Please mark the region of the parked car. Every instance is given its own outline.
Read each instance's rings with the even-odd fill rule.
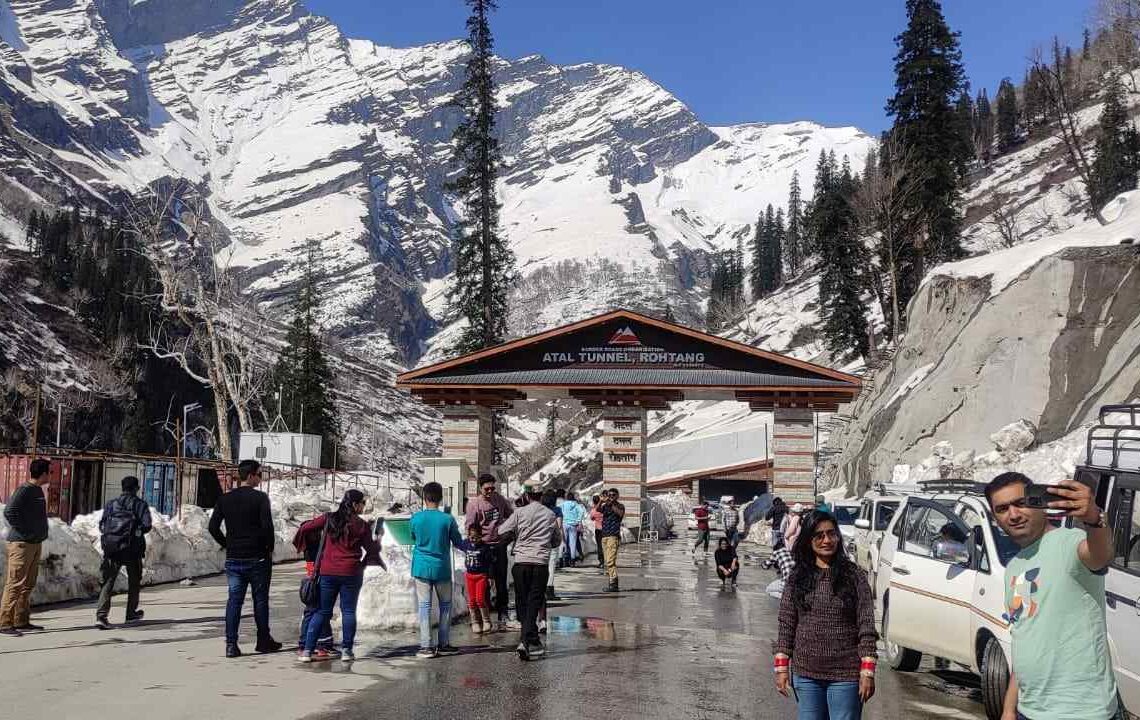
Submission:
[[[999,720],[1009,679],[1010,633],[1004,619],[1004,566],[1019,548],[997,527],[979,485],[939,482],[925,484],[923,493],[902,498],[878,550],[879,569],[875,579],[876,617],[884,642],[886,661],[898,671],[915,671],[924,653],[963,665],[980,676],[985,710],[990,720]]]
[[[848,500],[833,503],[832,510],[838,520],[844,546],[848,556],[855,557],[855,522],[861,511],[861,502]]]
[[[1106,613],[1110,650],[1116,675],[1119,693],[1124,706],[1134,714],[1140,712],[1140,645],[1135,638],[1140,638],[1140,496],[1140,405],[1119,405],[1101,407],[1099,424],[1090,430],[1087,445],[1086,464],[1076,471],[1094,473],[1099,488],[1098,499],[1109,515],[1109,522],[1115,533],[1115,551],[1106,576]]]
[[[886,660],[896,671],[916,670],[924,653],[963,665],[980,676],[984,707],[990,720],[999,720],[1008,683],[1011,640],[1008,623],[1004,618],[1004,568],[1019,548],[996,524],[980,486],[941,481],[925,484],[924,493],[905,497],[892,520],[879,549],[879,572],[874,586],[877,620],[884,643]],[[1134,639],[1140,635],[1140,514],[1136,497],[1140,490],[1140,423],[1135,426],[1135,470],[1092,465],[1078,468],[1078,472],[1098,472],[1098,504],[1108,508],[1111,526],[1115,529],[1116,553],[1106,576],[1106,613],[1111,657],[1123,706],[1133,712],[1140,708],[1140,651]],[[1111,434],[1118,442],[1123,434],[1115,431]],[[1139,405],[1133,418],[1140,418]]]
[[[872,584],[878,568],[878,549],[882,536],[902,499],[902,495],[892,491],[885,490],[881,488],[870,492],[862,499],[858,516],[853,524],[854,548],[852,555],[857,565],[866,571]]]

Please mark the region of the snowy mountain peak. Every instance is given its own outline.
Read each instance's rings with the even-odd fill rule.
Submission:
[[[447,272],[457,211],[443,187],[452,174],[450,139],[460,117],[449,103],[462,81],[468,46],[461,40],[395,49],[344,36],[334,24],[290,0],[5,0],[0,15],[0,100],[17,133],[0,137],[8,177],[33,203],[104,203],[121,188],[133,189],[163,176],[182,176],[203,184],[232,241],[223,260],[244,270],[250,289],[268,304],[289,302],[309,242],[318,243],[327,324],[350,349],[403,362],[414,361],[444,318],[439,300],[424,302],[425,283],[434,295]],[[705,281],[703,254],[745,238],[765,204],[784,204],[790,175],[797,169],[808,187],[819,149],[833,149],[858,163],[874,141],[852,128],[828,129],[809,123],[709,128],[683,103],[642,73],[612,65],[584,63],[562,67],[536,54],[498,62],[499,128],[505,161],[499,186],[503,230],[515,250],[524,279],[558,273],[566,295],[520,317],[515,330],[574,319],[617,303],[654,311],[669,302],[680,319],[697,320]],[[525,282],[520,287],[520,308],[535,302]]]

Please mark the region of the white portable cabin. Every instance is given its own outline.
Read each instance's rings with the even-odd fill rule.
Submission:
[[[320,468],[322,445],[322,437],[318,435],[281,432],[244,432],[240,434],[239,453],[239,460],[253,459],[270,466],[288,466],[314,468]]]

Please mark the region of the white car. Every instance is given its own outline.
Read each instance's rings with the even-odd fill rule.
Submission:
[[[848,556],[854,558],[855,554],[855,523],[861,508],[859,501],[841,501],[832,504],[832,511],[839,523],[839,528],[842,538],[844,548]]]
[[[879,568],[875,581],[876,613],[889,664],[898,671],[915,671],[924,653],[963,665],[980,676],[984,706],[989,719],[999,720],[1009,679],[1010,633],[1004,619],[1004,566],[1017,551],[1016,545],[996,526],[983,495],[931,483],[928,494],[903,498],[879,547]]]
[[[901,495],[872,492],[865,495],[861,503],[859,513],[853,525],[854,549],[852,556],[857,565],[866,571],[873,586],[878,566],[878,551],[881,539],[887,528],[902,499]]]
[[[963,665],[979,675],[986,714],[992,720],[999,720],[1009,679],[1010,638],[1009,625],[1005,618],[1004,567],[1019,549],[997,525],[980,487],[971,493],[930,483],[931,494],[906,497],[891,523],[879,549],[879,572],[875,583],[876,617],[885,646],[887,662],[898,671],[916,670],[924,653]],[[1140,708],[1140,652],[1134,638],[1140,636],[1140,518],[1135,495],[1140,492],[1140,473],[1115,473],[1109,505],[1110,522],[1116,530],[1116,553],[1106,578],[1107,610],[1110,652],[1124,708]]]
[[[1106,576],[1106,615],[1110,647],[1119,693],[1125,707],[1135,713],[1140,711],[1140,625],[1140,497],[1140,405],[1118,405],[1101,407],[1100,422],[1090,430],[1087,443],[1086,465],[1077,469],[1078,473],[1088,472],[1094,474],[1098,487],[1098,501],[1107,508],[1110,526],[1114,529],[1115,551]]]

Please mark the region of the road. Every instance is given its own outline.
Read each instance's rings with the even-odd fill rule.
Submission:
[[[167,586],[144,590],[145,624],[103,632],[90,628],[94,609],[91,603],[50,606],[34,616],[49,632],[0,641],[0,702],[9,717],[78,720],[94,717],[245,718],[284,720],[370,720],[381,715],[409,720],[482,716],[520,718],[589,716],[619,718],[794,718],[795,703],[778,695],[772,686],[770,645],[775,633],[776,602],[762,592],[772,575],[747,557],[738,590],[722,591],[710,558],[693,560],[680,541],[647,548],[623,547],[622,592],[612,595],[599,592],[605,582],[596,568],[578,568],[558,574],[560,601],[552,604],[547,658],[524,664],[514,653],[514,635],[471,636],[465,626],[457,626],[452,640],[464,650],[458,657],[418,660],[413,634],[360,636],[357,662],[296,666],[291,652],[223,659],[222,624],[225,590],[222,578],[205,579],[197,587]],[[882,669],[877,693],[864,716],[870,720],[904,718],[984,718],[975,679],[965,673],[938,672],[924,664],[924,671],[905,675]],[[298,615],[295,598],[301,569],[296,564],[275,569],[272,622],[278,639],[292,641]],[[252,617],[243,621],[244,647],[252,651]]]

